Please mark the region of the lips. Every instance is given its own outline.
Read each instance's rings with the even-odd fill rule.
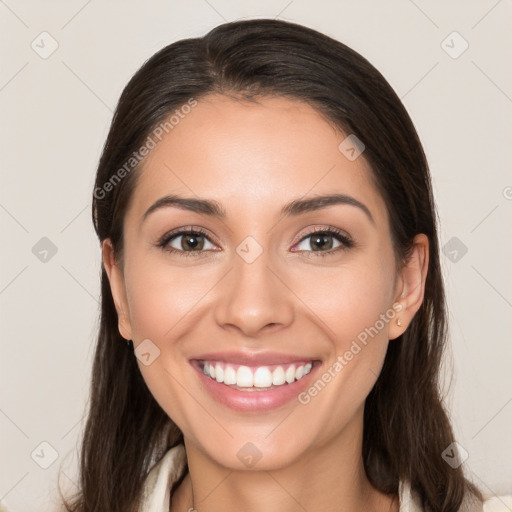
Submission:
[[[204,354],[190,361],[206,391],[218,402],[238,411],[249,412],[257,412],[277,408],[297,398],[300,392],[307,388],[321,363],[318,359],[274,353],[226,353]]]

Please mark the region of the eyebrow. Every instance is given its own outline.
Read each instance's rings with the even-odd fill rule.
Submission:
[[[306,199],[297,199],[290,202],[283,206],[281,210],[281,216],[296,216],[305,213],[319,210],[331,206],[340,204],[353,206],[363,211],[370,221],[375,224],[374,218],[367,206],[353,197],[342,194],[333,194],[329,195],[318,196]],[[220,203],[214,200],[192,198],[175,195],[167,195],[160,198],[147,209],[143,216],[143,222],[152,213],[159,209],[172,207],[222,219],[227,217],[226,211]]]

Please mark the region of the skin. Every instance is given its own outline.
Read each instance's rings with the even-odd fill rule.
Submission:
[[[371,177],[371,170],[363,155],[351,162],[337,148],[345,136],[311,107],[299,101],[282,98],[264,98],[255,103],[212,94],[202,100],[147,156],[124,221],[124,261],[117,261],[109,239],[103,243],[103,260],[118,313],[120,334],[136,346],[149,337],[161,353],[148,367],[138,361],[141,373],[158,403],[183,432],[190,471],[173,496],[171,510],[185,511],[193,505],[201,512],[236,510],[292,512],[302,507],[309,512],[398,510],[397,498],[379,493],[366,479],[361,453],[364,403],[380,372],[389,342],[404,332],[422,302],[428,263],[428,238],[417,234],[408,263],[397,271],[386,206]],[[353,340],[398,301],[403,309],[305,406],[295,400],[265,414],[236,412],[217,402],[204,390],[188,359],[203,352],[231,350],[254,352],[275,351],[307,356],[322,362],[318,377],[348,350]],[[228,213],[223,220],[169,206],[155,211],[143,221],[144,212],[159,198],[170,193],[217,200]],[[350,205],[336,205],[296,216],[280,217],[279,210],[288,201],[333,193],[346,194],[365,204],[373,218],[373,223],[361,209]],[[192,226],[205,228],[211,242],[204,239],[204,248],[190,257],[170,253],[157,246],[158,239],[172,229]],[[334,237],[331,253],[322,257],[314,245],[314,237],[305,238],[314,227],[342,229],[356,243],[353,247],[335,251],[340,244]],[[235,250],[247,236],[252,236],[264,251],[249,265]],[[236,456],[247,442],[253,443],[263,455],[255,466],[248,470]],[[188,250],[180,236],[170,243],[176,249]]]

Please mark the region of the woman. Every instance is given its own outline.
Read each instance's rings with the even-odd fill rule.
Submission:
[[[446,334],[446,314],[430,175],[422,147],[407,111],[382,75],[360,55],[337,41],[306,27],[275,20],[248,20],[221,25],[202,38],[181,40],[157,52],[132,78],[122,93],[98,168],[93,201],[93,218],[103,253],[101,322],[93,371],[90,410],[81,451],[81,491],[66,510],[86,511],[241,510],[432,511],[483,510],[479,491],[465,479],[438,386],[438,375]]]

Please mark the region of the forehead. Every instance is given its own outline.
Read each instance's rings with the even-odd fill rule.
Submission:
[[[256,102],[234,99],[219,95],[210,95],[198,101],[197,105],[182,117],[147,156],[143,164],[132,202],[132,210],[141,212],[161,196],[170,193],[214,199],[224,204],[229,215],[230,208],[252,208],[252,212],[274,211],[289,200],[306,196],[339,193],[349,194],[371,206],[374,216],[386,216],[385,206],[372,178],[372,171],[363,157],[350,161],[338,147],[348,135],[337,129],[312,107],[301,101],[280,97],[260,99]]]

